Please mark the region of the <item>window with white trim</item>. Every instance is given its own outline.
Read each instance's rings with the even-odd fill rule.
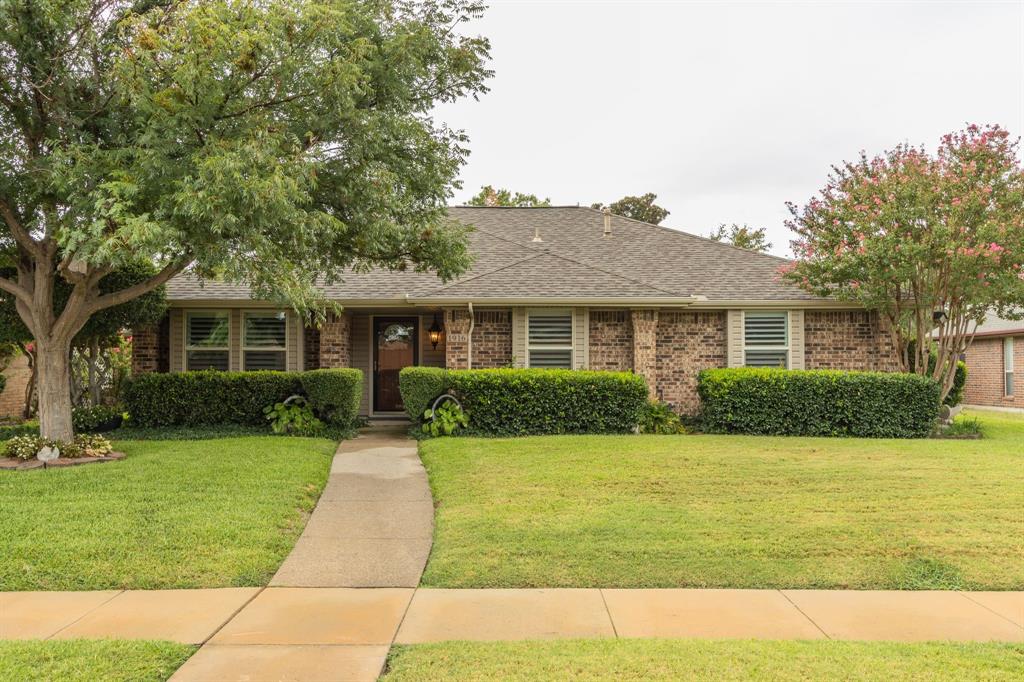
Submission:
[[[282,371],[286,370],[287,336],[286,314],[282,310],[272,312],[245,312],[243,318],[243,337],[242,342],[243,362],[242,366],[245,371],[269,370]]]
[[[1004,395],[1008,397],[1014,396],[1014,337],[1006,337],[1003,344],[1004,358]]]
[[[186,370],[191,371],[212,369],[226,372],[229,368],[230,315],[225,311],[205,311],[201,312],[187,312],[186,317]]]
[[[527,346],[528,366],[535,368],[556,368],[573,369],[573,316],[571,310],[529,310],[527,314]]]
[[[789,362],[788,311],[765,311],[761,312],[744,312],[744,365],[752,367],[788,368]]]

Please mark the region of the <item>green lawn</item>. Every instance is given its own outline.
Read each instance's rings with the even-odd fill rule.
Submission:
[[[124,461],[59,469],[0,473],[0,590],[90,590],[116,588],[147,589],[265,585],[292,548],[325,483],[335,444],[329,440],[262,436],[188,441],[119,441],[114,446],[128,454]]]
[[[380,682],[471,680],[733,680],[858,680],[862,681],[915,680],[1019,680],[1024,660],[1024,645],[990,644],[916,644],[808,641],[616,640],[609,639],[487,643],[454,642],[394,647],[389,657],[388,672]]]
[[[0,682],[24,682],[28,680],[39,680],[67,682],[161,682],[168,679],[193,653],[197,647],[169,642],[133,640],[61,640],[35,641],[0,641]]]
[[[979,412],[988,436],[982,440],[886,440],[721,436],[579,436],[490,439],[450,438],[425,441],[421,447],[437,506],[435,543],[422,584],[433,587],[734,587],[773,588],[1024,589],[1024,417]]]

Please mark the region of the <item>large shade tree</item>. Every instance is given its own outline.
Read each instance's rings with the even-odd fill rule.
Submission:
[[[803,207],[789,205],[793,218],[787,225],[799,235],[792,245],[797,260],[785,268],[785,277],[813,293],[857,302],[886,316],[900,351],[903,370],[932,375],[941,384],[944,399],[953,384],[957,358],[969,347],[977,326],[991,309],[1009,317],[1019,316],[1019,307],[1024,301],[1024,174],[1018,153],[1019,142],[998,126],[971,126],[943,137],[936,154],[906,144],[873,158],[866,157],[835,167],[826,187]],[[937,362],[929,363],[930,352],[936,353]]]
[[[496,188],[490,185],[486,185],[475,195],[467,201],[467,205],[485,207],[547,207],[551,205],[550,198],[541,198],[534,194],[516,192],[503,188]]]
[[[658,196],[653,193],[646,193],[639,196],[626,196],[608,205],[597,203],[591,204],[592,208],[601,210],[606,208],[610,210],[613,214],[657,225],[661,223],[671,212],[654,203]]]
[[[434,121],[429,113],[437,103],[484,92],[488,41],[461,33],[459,24],[480,14],[481,6],[471,0],[37,0],[0,3],[0,251],[13,251],[15,275],[0,278],[0,290],[13,297],[18,314],[36,341],[41,435],[63,441],[72,437],[69,373],[70,343],[94,314],[152,291],[182,271],[249,283],[258,297],[287,302],[304,312],[325,310],[314,282],[338,279],[348,267],[427,268],[448,279],[468,266],[465,230],[444,220],[444,208],[466,154],[464,135]],[[104,290],[103,281],[121,266],[143,260],[155,264],[157,273],[124,289]],[[60,281],[71,287],[63,306],[53,305]]]

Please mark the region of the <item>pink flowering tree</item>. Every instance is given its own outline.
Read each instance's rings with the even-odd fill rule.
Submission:
[[[783,268],[783,277],[812,293],[857,302],[887,318],[901,356],[902,370],[928,374],[941,383],[944,398],[952,386],[957,358],[970,346],[975,330],[991,309],[1011,318],[1020,317],[1024,296],[1024,175],[1018,155],[1018,142],[999,126],[973,126],[944,136],[934,156],[921,148],[902,145],[883,154],[834,167],[827,186],[802,208],[789,203],[792,219],[786,223],[799,236],[792,243],[797,260]],[[929,352],[934,351],[938,360],[930,369]]]

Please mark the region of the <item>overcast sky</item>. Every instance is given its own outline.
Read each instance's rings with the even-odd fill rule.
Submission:
[[[1016,135],[1024,134],[1024,2],[715,2],[579,0],[494,0],[485,17],[468,29],[491,38],[494,75],[486,96],[438,108],[437,117],[469,133],[471,156],[455,199],[460,203],[488,184],[551,198],[555,204],[588,204],[651,191],[671,214],[662,224],[703,235],[720,223],[735,222],[767,227],[776,254],[789,255],[786,200],[803,203],[824,185],[831,164],[856,157],[861,148],[873,154],[904,141],[935,147],[940,136],[969,122],[999,123]]]

